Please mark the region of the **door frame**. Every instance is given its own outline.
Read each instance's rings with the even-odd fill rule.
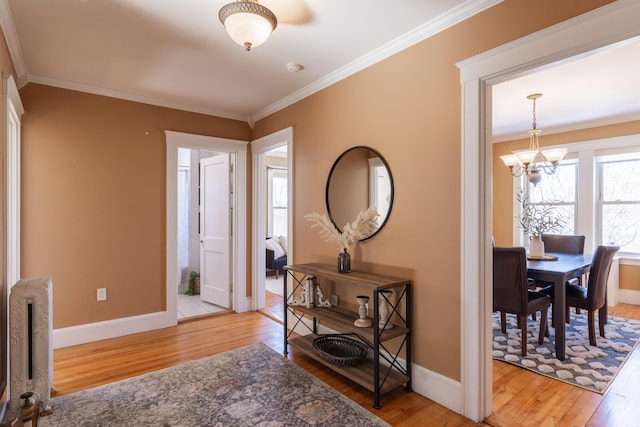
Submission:
[[[246,244],[246,220],[247,210],[246,201],[247,151],[248,141],[236,140],[165,130],[167,150],[166,169],[166,296],[167,327],[177,324],[177,288],[176,284],[178,280],[177,251],[177,183],[178,151],[179,147],[192,149],[213,151],[235,155],[233,179],[232,186],[233,190],[232,203],[235,208],[232,217],[231,239],[232,245],[232,278],[232,309],[237,312],[247,311]]]
[[[640,14],[640,3],[633,0],[620,0],[489,51],[457,63],[460,73],[462,114],[461,143],[462,147],[461,172],[461,307],[461,369],[460,414],[479,422],[491,414],[492,407],[491,315],[492,311],[492,259],[491,255],[492,215],[491,86],[531,71],[596,51],[640,36],[640,28],[637,24],[637,18]]]
[[[4,267],[4,275],[3,280],[6,285],[6,296],[21,277],[20,270],[20,216],[21,182],[20,176],[21,166],[21,118],[25,111],[21,101],[16,83],[12,75],[2,75],[3,121],[5,132],[2,138],[3,142],[4,164],[4,179],[5,185],[2,190],[3,197],[1,203],[4,216],[4,226],[5,238],[2,246]]]
[[[287,175],[288,209],[287,264],[293,264],[293,179],[294,172],[293,167],[293,145],[293,127],[289,127],[265,136],[251,142],[253,171],[252,224],[253,245],[252,264],[252,306],[255,311],[265,306],[265,277],[266,273],[265,240],[261,237],[266,235],[266,228],[267,214],[265,209],[266,203],[267,172],[266,167],[266,152],[286,144],[287,148]]]

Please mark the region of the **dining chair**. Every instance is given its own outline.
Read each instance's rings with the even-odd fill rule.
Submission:
[[[565,254],[584,254],[585,236],[583,235],[568,235],[546,234],[543,233],[541,236],[546,252]],[[534,281],[530,281],[529,284],[530,288],[543,288],[552,284],[548,282]],[[582,285],[582,281],[581,278],[572,278],[567,283],[567,285]],[[576,307],[576,313],[580,315],[580,309]]]
[[[583,235],[565,235],[543,234],[542,233],[541,238],[545,246],[545,252],[572,254],[584,254],[585,236]]]
[[[566,298],[567,322],[569,321],[569,314],[568,312],[570,307],[582,308],[588,311],[588,319],[589,341],[591,346],[597,346],[595,332],[595,311],[598,310],[598,320],[600,336],[605,338],[605,334],[604,327],[605,323],[603,320],[606,314],[606,297],[607,283],[614,255],[621,248],[618,246],[608,246],[602,245],[597,247],[592,260],[587,286],[585,287],[569,283],[566,287]],[[553,284],[539,291],[548,296],[553,300]],[[553,306],[553,310],[558,309]]]
[[[541,316],[538,343],[543,344],[544,336],[548,333],[547,322],[547,315],[551,300],[548,296],[542,293],[528,289],[526,254],[525,247],[493,247],[493,311],[500,311],[501,331],[506,334],[506,313],[518,315],[518,324],[521,330],[521,337],[522,355],[527,356],[527,315],[541,311]]]

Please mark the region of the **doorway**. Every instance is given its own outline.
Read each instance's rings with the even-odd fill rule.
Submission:
[[[462,90],[462,150],[463,158],[461,182],[462,202],[462,228],[465,238],[461,251],[461,305],[464,314],[462,321],[462,373],[461,414],[479,422],[491,413],[492,403],[491,314],[492,288],[491,229],[492,208],[491,204],[492,168],[490,137],[491,85],[509,79],[516,75],[620,42],[639,35],[640,31],[633,17],[640,13],[640,4],[629,2],[616,2],[597,10],[575,18],[512,43],[458,63],[460,69]]]
[[[177,259],[179,279],[177,283],[177,313],[178,321],[228,311],[228,296],[223,303],[217,303],[205,295],[209,288],[202,286],[201,254],[203,247],[201,243],[201,220],[207,217],[200,192],[204,187],[202,182],[201,163],[210,162],[218,156],[224,159],[229,159],[233,157],[227,153],[220,153],[212,151],[179,147],[178,152],[177,187],[177,251],[178,255]],[[228,173],[221,185],[228,195],[230,177]],[[230,271],[231,262],[226,261],[226,271]],[[230,205],[227,201],[225,208]],[[229,224],[228,219],[224,224]]]
[[[275,245],[276,241],[286,256],[286,264],[293,264],[293,223],[291,206],[293,206],[293,128],[287,128],[251,142],[253,154],[253,225],[254,245],[252,274],[254,279],[252,291],[254,308],[258,310],[263,310],[267,304],[267,296],[269,296],[270,305],[277,304],[279,300],[278,292],[267,292],[267,270],[266,261],[267,237],[271,237]],[[269,199],[269,188],[273,186],[273,178],[278,179],[278,175],[286,178],[286,207],[279,206],[286,209],[286,234],[282,235],[284,231],[282,220],[278,226],[275,219],[270,217],[269,212],[274,216],[273,209],[274,201]],[[270,289],[276,291],[282,288],[284,272],[279,269],[269,273]],[[282,321],[282,314],[273,313],[274,319]],[[282,204],[282,194],[280,194],[280,202],[276,201],[276,205]],[[282,209],[279,214],[276,211],[275,215],[284,215]],[[278,236],[272,236],[274,229]],[[271,179],[269,172],[271,168]]]
[[[231,310],[238,312],[247,311],[246,260],[246,182],[247,142],[206,136],[169,131],[165,131],[167,144],[166,189],[166,322],[168,327],[178,323],[178,295],[177,286],[181,281],[181,269],[178,262],[178,247],[179,243],[178,226],[178,158],[179,148],[183,148],[229,154],[234,160],[234,171],[231,183],[233,191],[229,204],[234,208],[230,220],[231,225],[230,254],[231,258],[230,275]]]

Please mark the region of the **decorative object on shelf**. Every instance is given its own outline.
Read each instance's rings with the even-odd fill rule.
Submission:
[[[315,283],[315,289],[316,297],[314,301],[315,306],[318,307],[331,307],[332,303],[328,300],[324,300],[324,296],[321,288],[319,283]],[[308,280],[312,280],[314,279],[310,279]]]
[[[309,280],[313,279],[308,279],[302,287],[300,293],[297,298],[295,296],[289,304],[295,306],[304,306],[310,309],[312,302],[312,297],[309,293]],[[311,292],[313,292],[313,288],[311,288]]]
[[[341,233],[327,216],[314,213],[305,215],[305,219],[312,222],[312,228],[317,226],[321,228],[319,235],[327,241],[332,241],[339,244],[342,250],[338,257],[338,271],[342,273],[347,273],[351,271],[350,266],[350,256],[348,252],[350,244],[354,243],[365,237],[370,236],[377,228],[377,218],[379,215],[376,210],[370,208],[359,213],[354,221],[345,225]]]
[[[351,259],[350,255],[347,251],[347,249],[343,249],[343,252],[339,253],[338,258],[338,271],[341,273],[348,273],[351,271],[350,264]]]
[[[388,304],[391,304],[390,298],[393,293],[391,290],[380,290],[379,293],[379,309],[379,320],[378,324],[379,328],[384,329],[391,329],[394,325],[390,322],[388,318],[389,312]]]
[[[314,349],[319,356],[333,364],[342,365],[354,365],[364,360],[367,355],[369,348],[363,343],[354,339],[341,335],[326,335],[315,339],[312,344]]]
[[[533,101],[533,120],[532,129],[528,131],[529,135],[529,148],[525,151],[515,151],[511,154],[501,156],[501,158],[514,177],[519,177],[526,173],[529,182],[535,185],[541,181],[541,170],[550,175],[555,173],[558,165],[567,152],[567,148],[561,148],[541,150],[539,146],[539,137],[541,130],[537,129],[536,116],[536,100],[543,95],[538,93],[527,96],[527,98]]]
[[[519,222],[524,234],[529,236],[530,240],[529,251],[529,255],[535,257],[544,257],[544,243],[540,237],[543,233],[551,233],[561,231],[566,222],[565,218],[561,215],[555,215],[553,206],[545,204],[540,205],[531,203],[527,194],[524,190],[515,195],[521,206],[521,213],[519,217]]]
[[[372,327],[372,320],[367,317],[368,312],[366,304],[370,301],[368,296],[357,296],[356,299],[359,305],[358,313],[360,317],[354,321],[354,325],[358,327]]]
[[[256,47],[264,43],[277,26],[277,19],[273,12],[267,8],[261,5],[255,0],[250,0],[246,1],[235,1],[227,4],[220,9],[219,14],[219,19],[232,40],[238,44],[245,47],[246,51],[250,51],[251,47]]]
[[[185,294],[188,295],[199,295],[200,293],[200,275],[199,273],[195,271],[191,271],[189,275],[188,286],[188,288]]]

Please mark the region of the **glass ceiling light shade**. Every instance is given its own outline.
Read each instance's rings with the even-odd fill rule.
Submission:
[[[526,173],[529,182],[535,185],[541,181],[541,170],[550,175],[556,172],[558,164],[566,155],[567,149],[563,148],[559,148],[540,150],[539,143],[539,137],[541,130],[537,129],[536,118],[536,99],[540,98],[543,94],[533,94],[526,97],[533,101],[533,120],[532,129],[528,131],[529,135],[529,146],[528,150],[522,151],[515,151],[511,154],[501,156],[501,158],[514,177],[519,177]]]
[[[268,38],[277,25],[277,18],[269,9],[257,3],[257,0],[251,0],[249,1],[237,1],[227,4],[220,9],[219,14],[219,18],[232,40],[238,44],[245,47],[247,51],[264,43]]]

